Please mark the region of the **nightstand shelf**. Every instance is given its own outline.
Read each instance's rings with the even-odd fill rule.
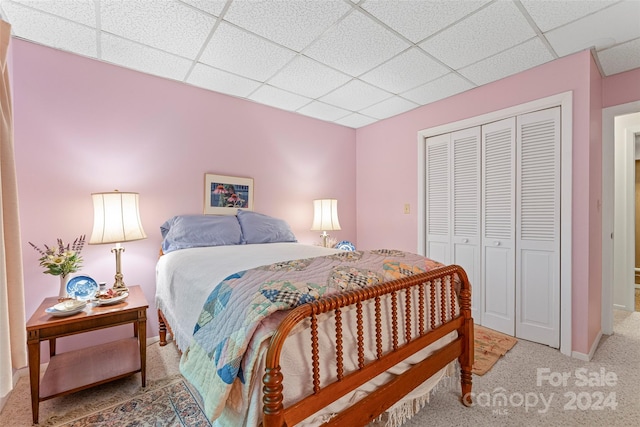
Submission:
[[[142,388],[146,386],[146,313],[148,305],[140,286],[131,286],[129,290],[129,298],[113,305],[99,306],[88,305],[82,312],[66,317],[52,317],[44,311],[58,302],[56,297],[46,298],[27,323],[29,363],[33,420],[34,424],[38,424],[39,402],[78,391],[140,372]],[[117,326],[125,324],[133,324],[133,337],[123,339],[59,354],[56,354],[56,338]],[[49,341],[50,362],[44,375],[40,380],[40,345],[41,341]]]
[[[139,347],[137,338],[133,337],[100,345],[59,354],[52,357],[45,373],[40,382],[40,401],[71,393],[128,376],[140,371]]]

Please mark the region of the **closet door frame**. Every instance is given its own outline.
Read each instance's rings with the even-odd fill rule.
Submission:
[[[436,126],[419,131],[417,136],[418,154],[418,243],[417,252],[424,255],[426,242],[425,223],[426,216],[425,183],[426,138],[466,128],[477,126],[514,116],[557,106],[561,106],[561,145],[560,149],[561,165],[560,177],[561,181],[560,256],[561,260],[560,279],[560,298],[561,302],[560,325],[560,352],[565,355],[572,356],[572,244],[572,141],[573,93],[570,91],[499,110],[471,118],[443,125]]]

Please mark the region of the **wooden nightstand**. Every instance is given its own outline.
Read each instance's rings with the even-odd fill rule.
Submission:
[[[57,303],[57,297],[46,298],[26,324],[30,376],[33,423],[38,424],[39,402],[81,390],[131,375],[137,372],[141,373],[142,388],[146,386],[146,313],[148,305],[140,286],[131,286],[128,299],[117,304],[93,307],[90,302],[82,312],[66,317],[52,317],[44,311]],[[56,338],[121,325],[133,322],[133,337],[56,355]],[[42,380],[40,380],[40,341],[49,340],[50,361]]]

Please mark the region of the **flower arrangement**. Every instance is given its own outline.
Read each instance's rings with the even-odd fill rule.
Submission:
[[[42,255],[39,259],[40,265],[45,268],[44,273],[53,275],[66,276],[71,273],[78,271],[83,261],[80,253],[85,243],[85,235],[82,235],[75,239],[72,244],[64,244],[61,239],[57,238],[57,245],[50,247],[44,244],[44,250],[29,242],[34,249]]]

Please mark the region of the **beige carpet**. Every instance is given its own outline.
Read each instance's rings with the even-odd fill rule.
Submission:
[[[517,342],[516,338],[484,327],[479,325],[474,325],[474,363],[472,372],[477,375],[483,375],[489,371],[499,359],[507,353]]]
[[[640,377],[640,312],[614,311],[614,334],[607,336],[603,335],[592,359],[588,362],[574,357],[569,357],[550,347],[525,340],[521,340],[484,376],[473,376],[474,407],[465,407],[459,403],[459,388],[433,395],[429,403],[402,427],[422,427],[430,425],[441,427],[549,427],[586,426],[590,427],[637,426],[640,419],[640,400],[637,395]],[[603,371],[610,380],[606,384],[593,382],[591,386],[581,385],[584,375],[600,379]],[[550,381],[544,373],[567,378],[566,385]],[[600,396],[608,400],[606,406]]]

